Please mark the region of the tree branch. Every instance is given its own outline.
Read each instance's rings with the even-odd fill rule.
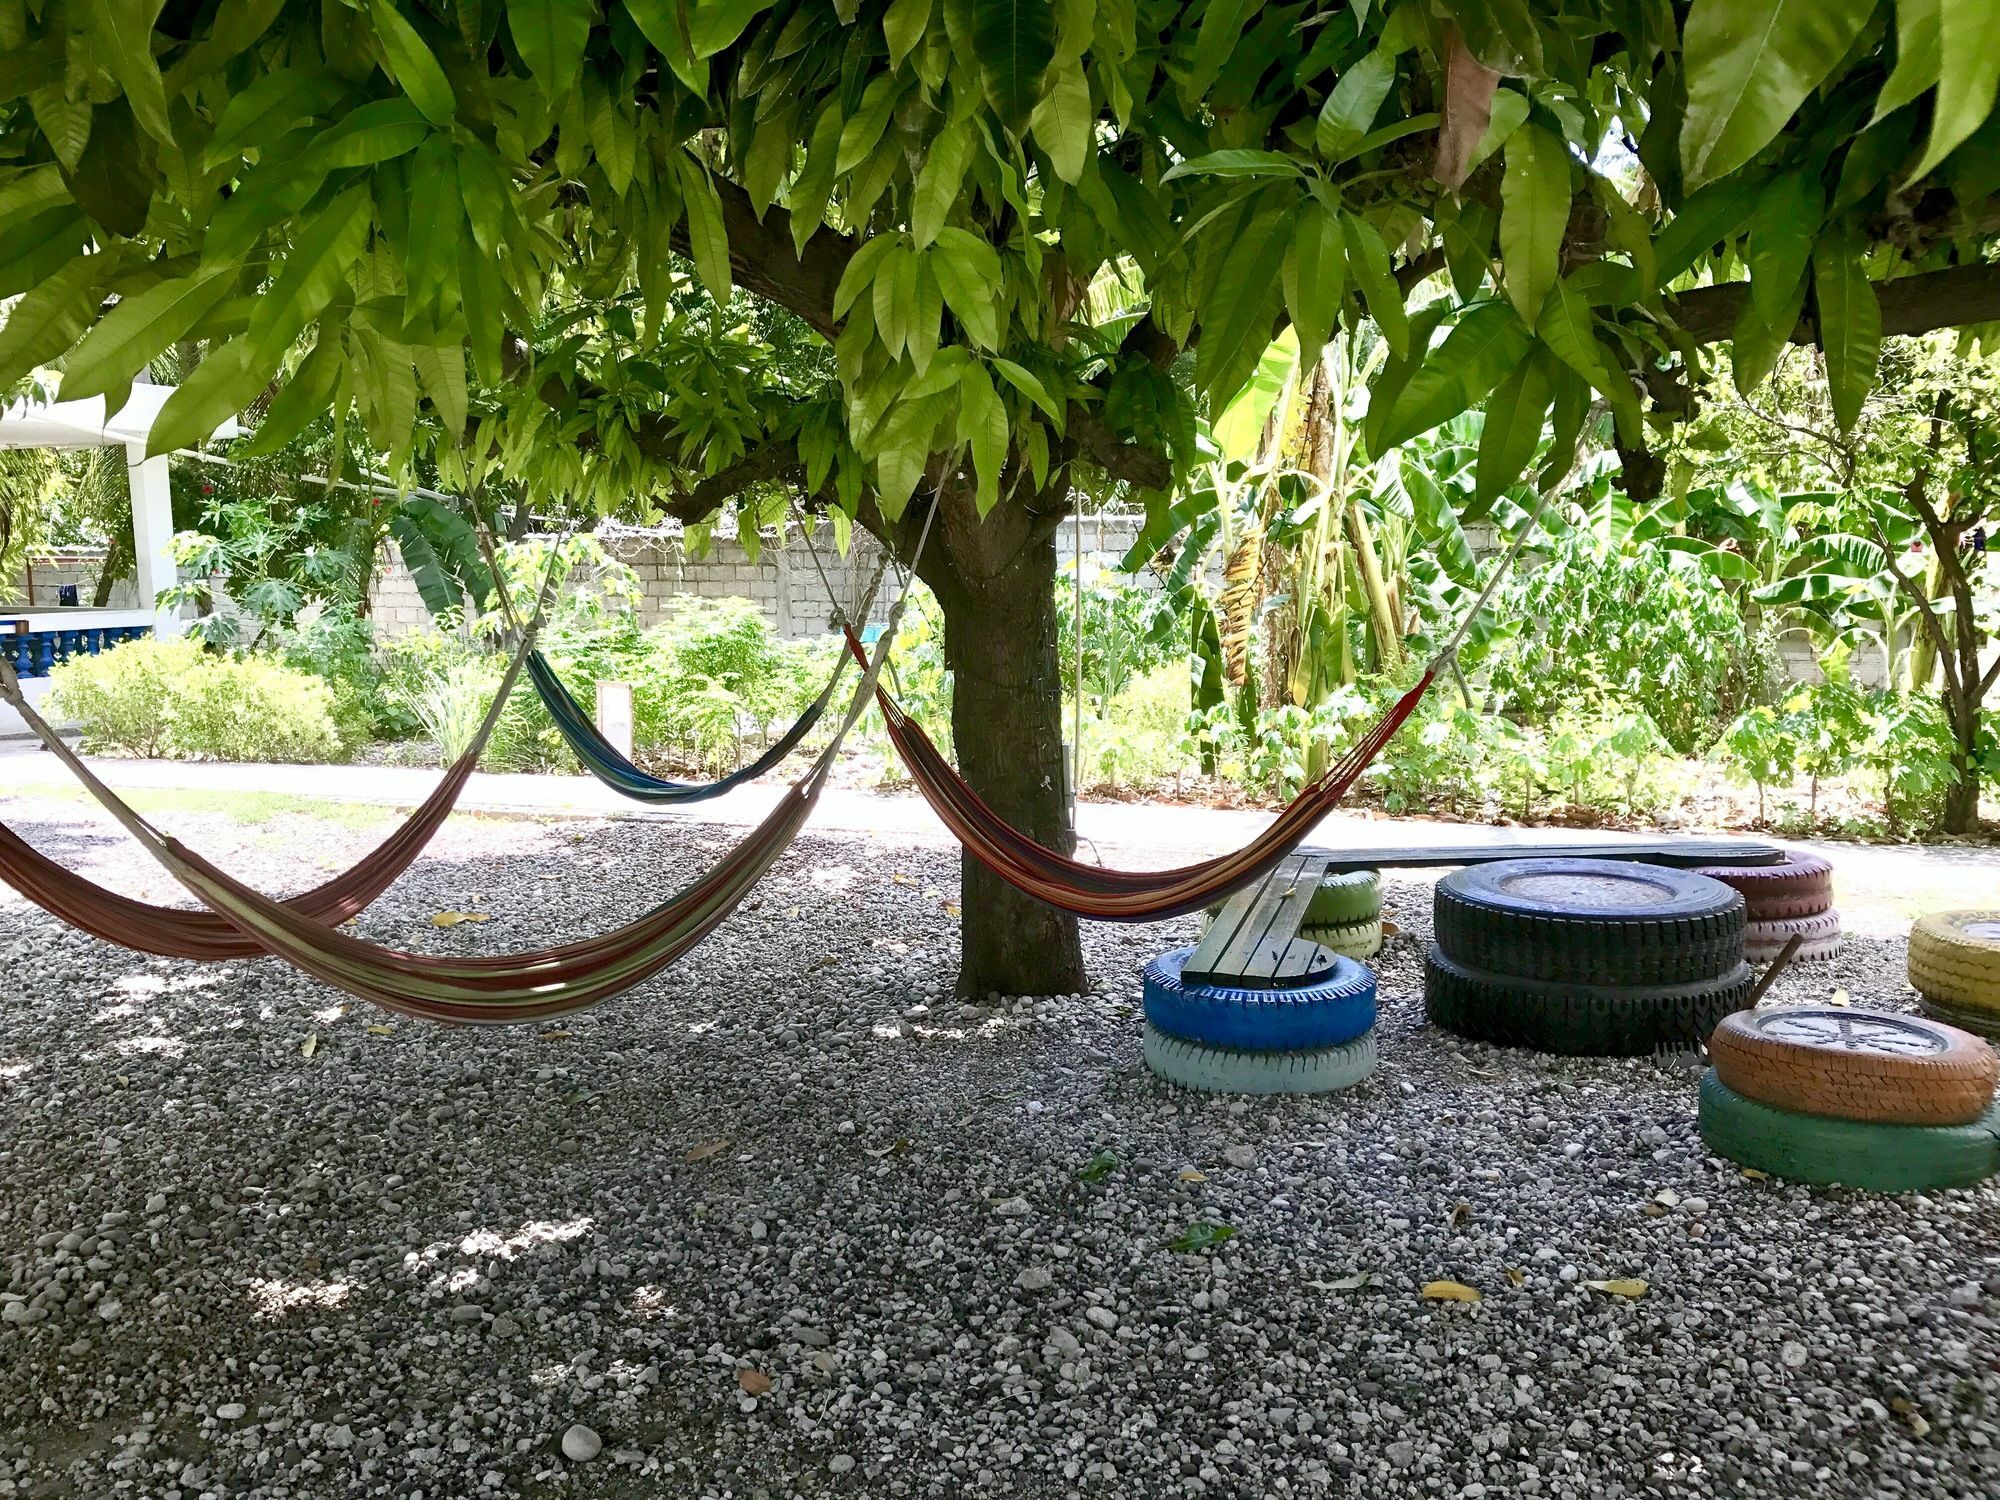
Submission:
[[[1910,335],[2000,319],[2000,263],[1982,263],[1917,274],[1875,283],[1885,336]],[[1748,295],[1748,282],[1728,282],[1667,297],[1668,312],[1698,345],[1731,338],[1739,311]],[[1790,336],[1790,343],[1811,344],[1817,340],[1811,322],[1803,317]]]
[[[1865,501],[1871,529],[1883,553],[1884,565],[1898,586],[1916,606],[1916,614],[1932,643],[1949,688],[1956,695],[1960,690],[1952,649],[1945,637],[1929,598],[1921,587],[1904,573],[1895,561],[1894,547],[1874,510]]]

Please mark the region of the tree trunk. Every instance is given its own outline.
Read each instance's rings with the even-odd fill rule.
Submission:
[[[1947,689],[1945,696],[1946,717],[1954,739],[1952,758],[1956,779],[1945,795],[1942,828],[1945,833],[1963,835],[1978,832],[1980,779],[1977,757],[1980,708],[1977,702],[1956,700],[1958,695]]]
[[[922,573],[944,608],[946,661],[953,672],[953,734],[956,759],[963,778],[1001,818],[1037,842],[1067,855],[1075,846],[1064,782],[1057,621],[1054,599],[1056,551],[1053,527],[1009,503],[981,522],[963,492],[949,494]],[[967,854],[962,855],[962,959],[957,991],[963,996],[1070,993],[1084,988],[1085,975],[1076,920],[1023,895]],[[1042,517],[1059,512],[1037,505]]]

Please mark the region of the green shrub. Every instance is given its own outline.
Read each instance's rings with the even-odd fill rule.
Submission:
[[[233,657],[207,653],[193,641],[147,641],[133,642],[98,656],[81,658],[57,669],[54,702],[58,712],[80,724],[87,748],[141,755],[243,762],[266,761],[321,762],[344,759],[351,751],[337,724],[335,695],[324,681],[267,656]]]

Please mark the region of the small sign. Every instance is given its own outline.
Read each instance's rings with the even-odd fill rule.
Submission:
[[[625,759],[631,760],[634,746],[633,686],[630,682],[600,680],[596,685],[596,706],[595,723],[601,737]]]

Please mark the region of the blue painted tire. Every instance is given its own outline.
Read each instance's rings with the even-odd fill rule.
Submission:
[[[1340,956],[1331,975],[1316,984],[1280,989],[1230,988],[1182,982],[1182,968],[1194,949],[1181,947],[1147,964],[1143,976],[1143,1008],[1147,1022],[1168,1036],[1209,1046],[1254,1052],[1304,1051],[1340,1045],[1370,1032],[1376,1020],[1376,983],[1370,971],[1352,959]]]

